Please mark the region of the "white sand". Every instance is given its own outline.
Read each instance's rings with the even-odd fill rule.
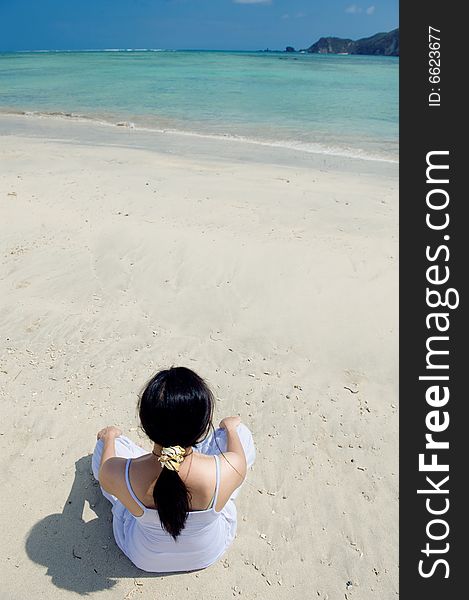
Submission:
[[[296,600],[389,600],[397,596],[398,535],[397,530],[397,180],[396,165],[318,157],[238,143],[157,135],[160,148],[140,149],[108,139],[111,130],[81,123],[62,123],[60,137],[51,121],[1,117],[0,142],[1,300],[1,355],[0,476],[2,484],[0,572],[2,600],[67,599],[87,594],[89,598],[223,600],[236,596]],[[145,446],[137,427],[135,406],[139,389],[156,370],[171,365],[188,365],[207,379],[217,395],[216,418],[238,413],[253,431],[258,451],[257,462],[238,501],[239,527],[236,541],[220,562],[200,573],[162,577],[138,572],[116,547],[112,538],[109,507],[89,473],[89,458],[97,429],[113,423]],[[131,144],[138,146],[144,134],[132,133]],[[77,143],[93,130],[93,143]]]

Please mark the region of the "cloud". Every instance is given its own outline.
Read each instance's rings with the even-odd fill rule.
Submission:
[[[354,14],[361,13],[363,9],[355,4],[353,4],[351,5],[350,5],[345,8],[345,12],[350,14]]]
[[[345,8],[345,12],[349,14],[358,14],[365,13],[365,14],[370,16],[374,14],[376,9],[376,8],[373,4],[365,9],[364,9],[360,6],[356,4],[352,4],[350,5],[349,5]]]
[[[233,0],[234,3],[243,4],[271,4],[272,2],[272,0]]]
[[[295,19],[299,19],[303,18],[307,16],[307,14],[303,12],[298,12],[293,15],[286,13],[281,16],[281,19],[286,20],[293,18]]]

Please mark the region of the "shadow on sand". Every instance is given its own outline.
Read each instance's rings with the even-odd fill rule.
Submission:
[[[31,560],[47,567],[47,575],[51,577],[53,584],[59,588],[85,595],[93,592],[112,588],[118,579],[129,578],[161,577],[174,574],[148,573],[137,569],[118,548],[113,538],[111,505],[102,495],[100,489],[91,472],[91,455],[79,459],[75,464],[75,478],[67,500],[61,514],[52,514],[39,521],[29,532],[26,542],[26,552]],[[83,516],[84,508],[92,520],[84,521]],[[98,518],[92,518],[92,510]]]

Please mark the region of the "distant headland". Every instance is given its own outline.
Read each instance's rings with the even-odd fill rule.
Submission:
[[[389,32],[378,33],[370,37],[354,40],[335,37],[322,37],[316,42],[309,47],[299,51],[303,53],[334,54],[372,55],[393,56],[399,56],[399,27]],[[296,52],[293,47],[287,46],[285,52]]]

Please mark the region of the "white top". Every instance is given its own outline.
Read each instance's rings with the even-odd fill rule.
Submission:
[[[220,512],[215,510],[220,483],[220,464],[218,455],[214,455],[216,462],[216,483],[215,492],[211,509],[189,512],[185,526],[176,540],[162,528],[157,510],[145,507],[135,494],[130,484],[129,473],[131,458],[127,459],[125,470],[126,483],[130,494],[143,511],[142,516],[135,516],[118,500],[113,507],[113,529],[117,544],[127,557],[139,568],[145,571],[159,573],[198,570],[211,565],[222,555],[233,540],[236,532],[237,518],[235,503],[231,498]]]

